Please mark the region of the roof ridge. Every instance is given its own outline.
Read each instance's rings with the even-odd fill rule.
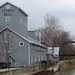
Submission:
[[[9,27],[7,26],[1,30],[0,33],[6,29],[7,29],[7,28],[13,32],[17,35],[24,39],[25,40],[29,43],[35,44],[46,48],[46,46],[45,46],[37,41],[38,40],[35,40],[29,36],[28,37],[28,38],[25,37],[16,32],[12,29]]]

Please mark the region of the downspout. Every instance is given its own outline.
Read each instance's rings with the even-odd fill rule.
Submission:
[[[30,42],[28,45],[28,57],[29,61],[28,59],[28,65],[30,65]]]

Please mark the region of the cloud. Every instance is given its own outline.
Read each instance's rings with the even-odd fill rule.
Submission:
[[[8,1],[9,2],[10,2],[17,6],[21,8],[27,13],[28,13],[29,17],[28,22],[28,28],[34,30],[40,27],[44,26],[44,19],[43,19],[46,14],[46,13],[50,13],[49,14],[57,16],[59,19],[60,17],[61,22],[62,22],[65,29],[66,30],[70,30],[74,35],[73,31],[74,32],[75,25],[74,27],[75,21],[75,0],[0,0],[0,4],[1,4]]]

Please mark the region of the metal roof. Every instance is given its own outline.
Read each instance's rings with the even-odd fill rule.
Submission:
[[[33,44],[44,47],[44,48],[48,48],[42,44],[36,40],[35,40],[28,36],[27,38],[25,37],[24,37],[13,30],[7,26],[1,30],[0,33],[6,29],[8,29],[15,33],[15,34],[19,36],[23,39],[27,41],[29,43]]]
[[[28,38],[27,38],[30,43],[35,44],[46,48],[48,48],[36,40],[32,39],[29,35]]]

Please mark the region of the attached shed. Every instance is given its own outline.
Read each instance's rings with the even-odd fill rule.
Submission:
[[[47,56],[47,60],[50,61],[59,61],[59,47],[54,47],[54,51],[53,52],[52,47],[48,47],[47,50],[48,48]]]
[[[47,53],[47,61],[49,62],[50,61],[54,61],[54,55],[50,53]]]

